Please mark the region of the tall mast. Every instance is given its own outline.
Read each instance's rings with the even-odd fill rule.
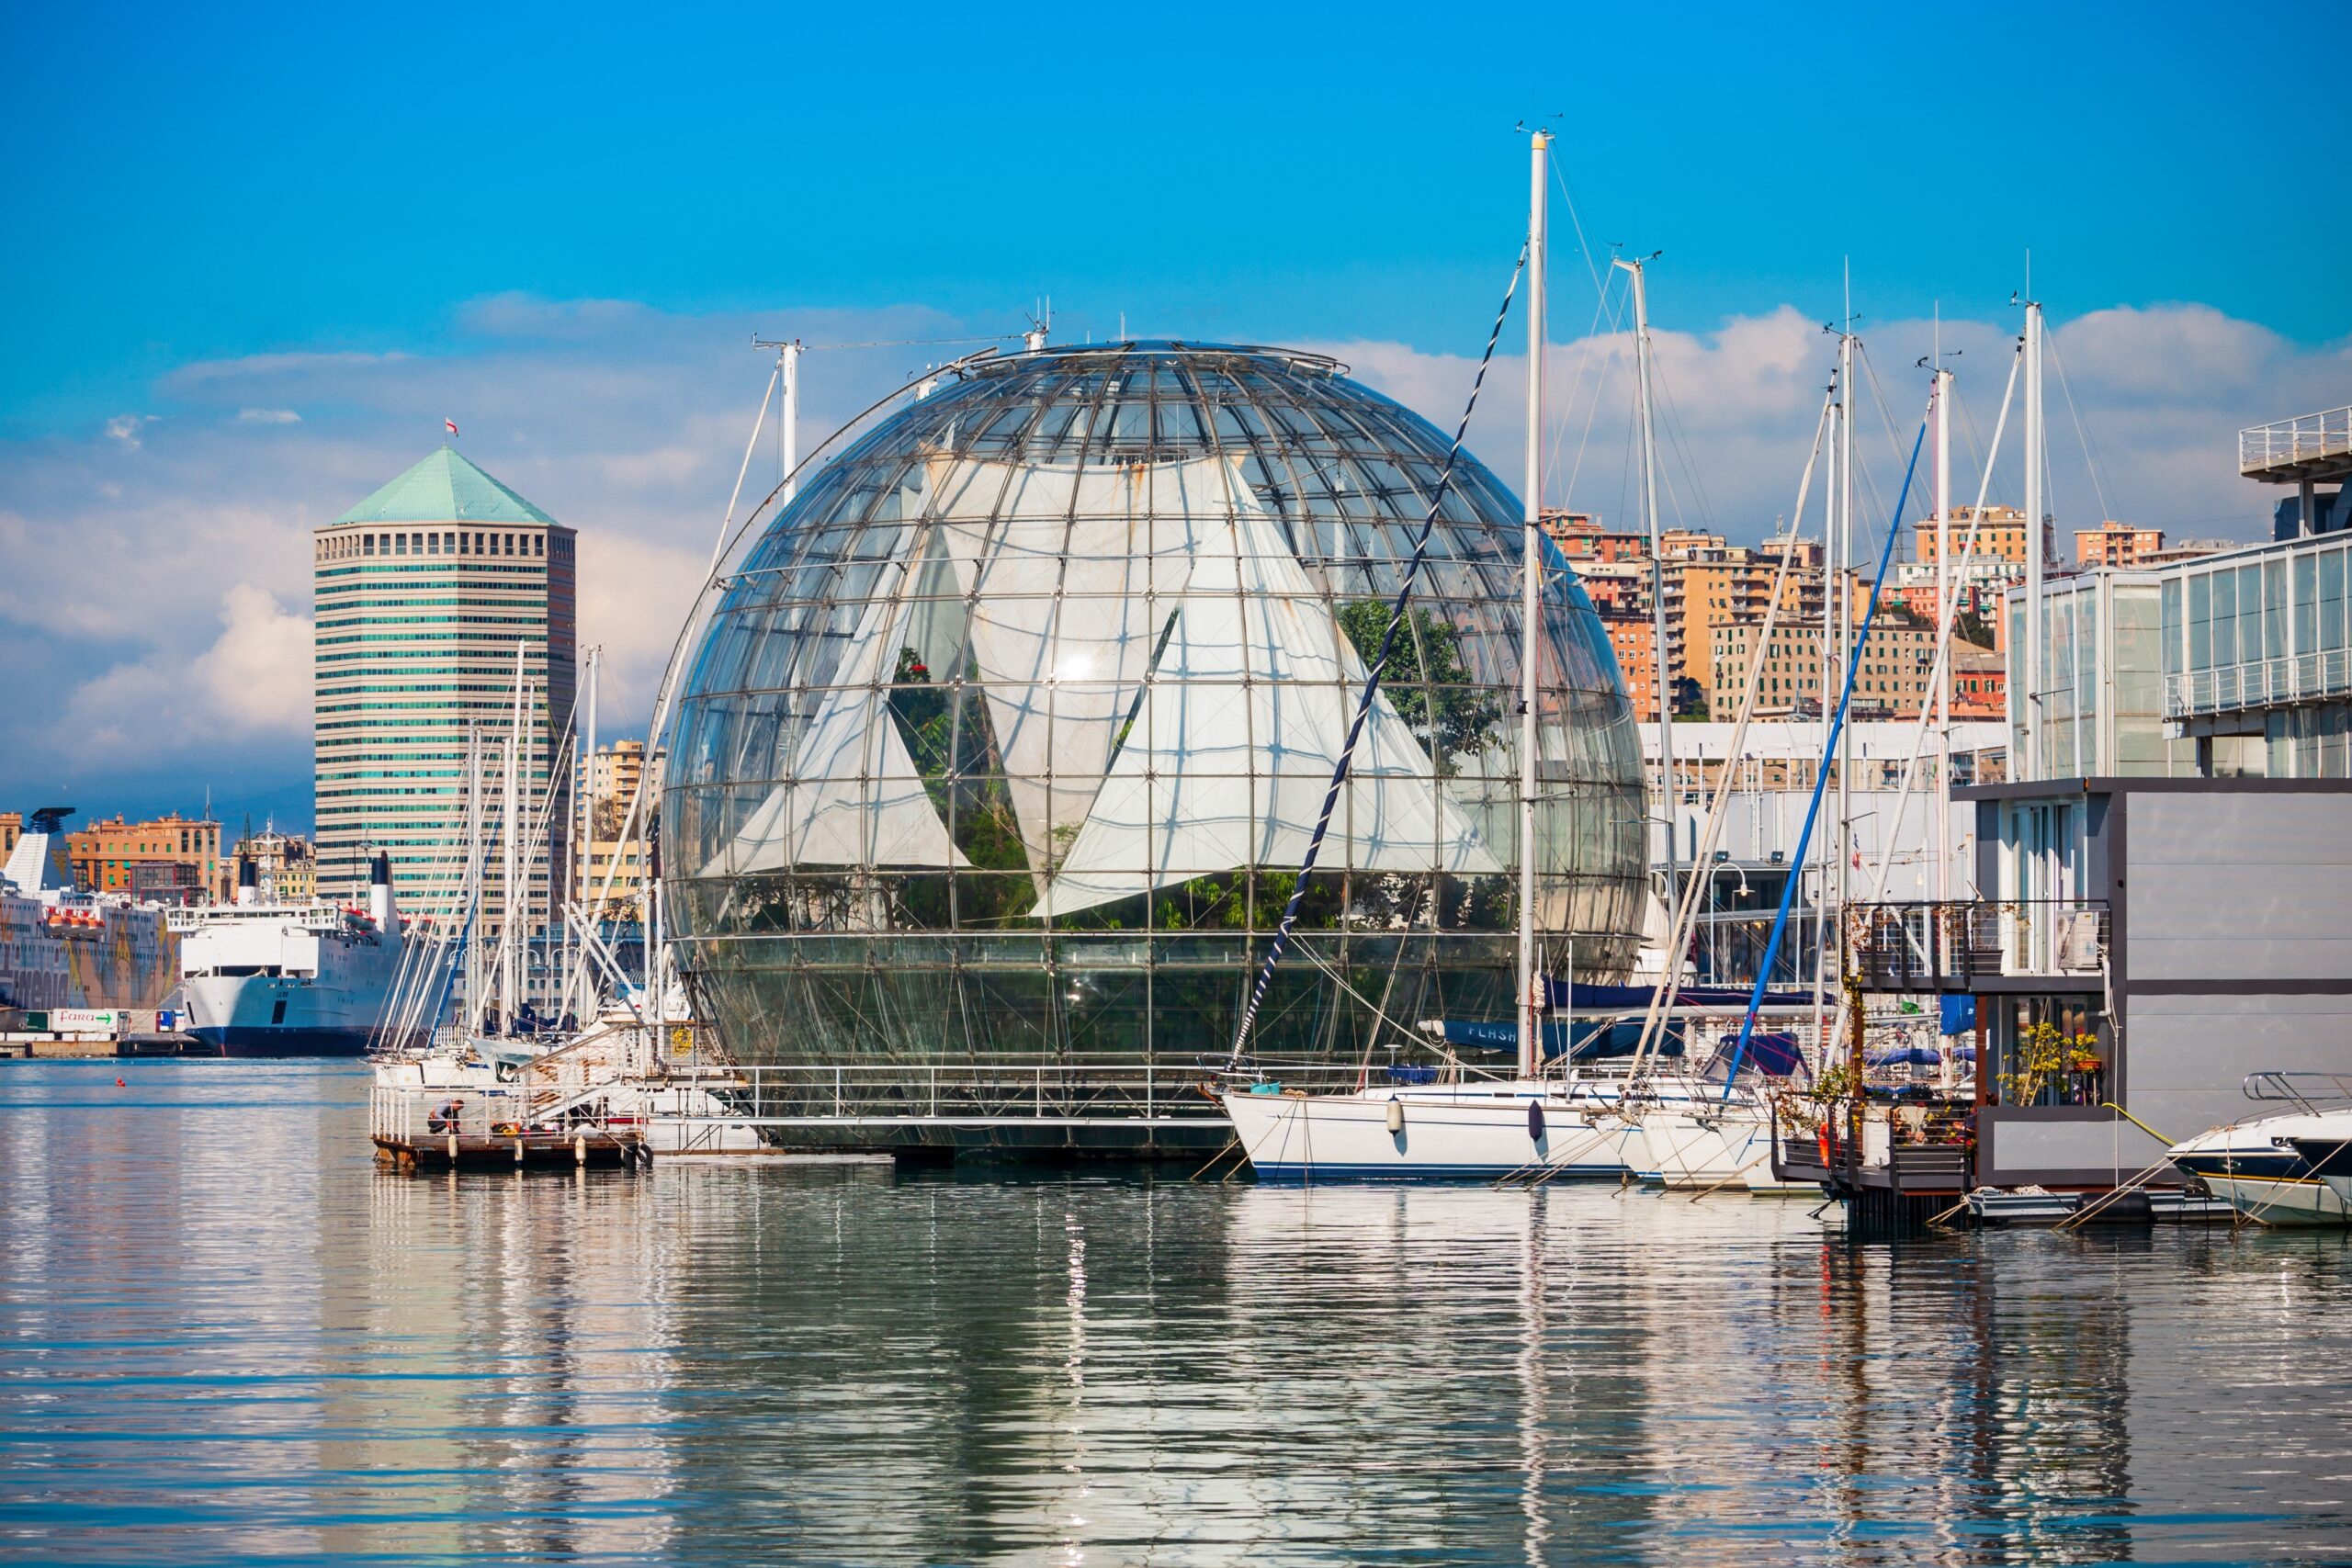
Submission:
[[[1950,411],[1953,379],[1951,373],[1941,367],[1939,342],[1934,383],[1935,433],[1934,471],[1937,553],[1936,588],[1939,609],[1939,646],[1943,649],[1945,676],[1936,694],[1939,736],[1936,800],[1935,897],[1939,904],[1951,899],[1951,802],[1952,741],[1950,697],[1955,663],[1952,649],[1958,585],[1951,581],[1951,472]]]
[[[2023,625],[2012,632],[2023,638],[2021,670],[2025,690],[2012,702],[2022,746],[2021,770],[2012,776],[2024,780],[2039,780],[2043,774],[2042,693],[2043,476],[2046,437],[2042,396],[2042,311],[2038,302],[2026,303],[2024,338],[2025,577]]]
[[[503,962],[502,1007],[505,1019],[511,1021],[520,998],[521,945],[524,926],[520,912],[526,903],[520,892],[521,798],[519,774],[523,753],[521,742],[524,716],[524,652],[518,642],[513,711],[503,755],[503,870],[501,954]]]
[[[1657,503],[1652,380],[1652,351],[1646,310],[1645,262],[1618,260],[1614,265],[1631,273],[1636,325],[1637,403],[1643,452],[1645,513],[1651,559],[1652,607],[1659,752],[1661,819],[1664,831],[1665,902],[1671,909],[1679,897],[1676,886],[1678,785],[1672,729],[1672,674],[1664,597],[1662,536]],[[1679,954],[1668,954],[1668,963],[1679,964]]]
[[[578,905],[583,897],[582,890],[594,875],[593,849],[594,839],[594,773],[596,762],[598,682],[601,664],[601,644],[587,649],[586,693],[582,741],[584,761],[580,773],[581,848],[575,863],[581,868],[569,895],[571,902]],[[567,973],[562,1011],[571,1010],[574,976]],[[568,938],[573,923],[568,919],[562,923]],[[582,995],[582,1012],[587,1012],[587,996]],[[584,952],[580,967],[583,975],[586,967]]]
[[[468,1034],[479,1025],[482,1011],[483,967],[480,957],[484,912],[482,895],[484,878],[482,799],[482,757],[480,719],[469,719],[467,737],[466,869],[461,882],[466,968],[464,982]]]
[[[1843,566],[1838,547],[1839,479],[1842,457],[1840,437],[1845,413],[1846,388],[1842,348],[1838,368],[1834,372],[1824,491],[1823,578],[1822,615],[1819,629],[1819,748],[1815,755],[1816,784],[1820,769],[1828,767],[1838,670],[1844,655],[1836,637],[1839,623],[1836,604],[1843,595]],[[1812,1019],[1815,1042],[1823,1042],[1825,965],[1827,961],[1831,893],[1829,861],[1832,835],[1816,835],[1812,842],[1815,953],[1813,969]]]
[[[1522,545],[1522,607],[1519,931],[1519,1071],[1523,1077],[1534,1077],[1542,1065],[1538,961],[1536,936],[1537,877],[1536,818],[1538,663],[1542,642],[1541,568],[1541,488],[1544,432],[1542,400],[1545,320],[1546,217],[1548,134],[1540,129],[1532,134],[1528,249],[1528,370]],[[1566,900],[1564,946],[1573,1007],[1574,898]]]
[[[1840,389],[1843,412],[1839,427],[1839,533],[1841,572],[1838,586],[1840,665],[1838,693],[1845,691],[1848,668],[1867,651],[1854,647],[1853,591],[1846,578],[1851,572],[1854,557],[1854,468],[1855,389],[1849,291],[1847,324],[1840,337]],[[1837,891],[1841,985],[1845,923],[1853,847],[1851,804],[1853,726],[1849,723],[1838,727],[1838,784]],[[1835,695],[1826,697],[1826,706],[1838,700]]]

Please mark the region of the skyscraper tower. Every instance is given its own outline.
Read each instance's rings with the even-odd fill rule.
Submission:
[[[556,752],[572,710],[576,665],[576,535],[446,445],[315,534],[314,753],[319,892],[326,897],[356,897],[365,886],[367,848],[389,852],[401,907],[443,918],[459,915],[469,728],[477,726],[484,764],[494,771],[512,723],[518,646],[527,689],[518,775],[526,830],[546,819],[551,853],[529,859],[532,908],[546,908],[548,868],[568,866],[571,765]],[[489,856],[487,907],[494,915],[503,896],[501,857]],[[499,797],[494,776],[484,798]]]

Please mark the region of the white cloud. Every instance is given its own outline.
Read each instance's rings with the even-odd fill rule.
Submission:
[[[2110,514],[2186,535],[2262,537],[2276,493],[2239,479],[2233,460],[2236,430],[2304,410],[2338,405],[2352,392],[2352,340],[2309,349],[2201,305],[2109,309],[2054,324],[2047,403],[2053,507],[2062,535]],[[1835,339],[1791,306],[1702,333],[1655,333],[1663,518],[1747,538],[1758,536],[1789,509],[1835,358]],[[1631,334],[1620,331],[1555,344],[1547,358],[1546,502],[1637,517]],[[1865,333],[1858,433],[1867,516],[1874,537],[1900,487],[1910,440],[1925,412],[1927,372],[1915,364],[1935,340],[1931,321],[1879,322]],[[2017,323],[1944,321],[1939,331],[1958,377],[1955,485],[1973,496],[2013,354]],[[1476,361],[1387,344],[1314,344],[1352,364],[1360,378],[1420,411],[1450,434],[1470,386]],[[1516,491],[1522,476],[1525,357],[1505,353],[1490,370],[1468,446]],[[1990,494],[1999,503],[2021,501],[2020,412],[2013,408]]]
[[[680,315],[628,301],[549,301],[503,295],[461,312],[457,347],[440,355],[283,353],[186,366],[159,383],[160,409],[210,418],[124,414],[99,434],[0,442],[0,656],[23,674],[0,716],[0,795],[39,776],[44,748],[104,745],[117,768],[176,766],[177,749],[233,748],[239,765],[291,780],[308,777],[308,657],[296,657],[311,591],[310,534],[438,444],[445,412],[464,426],[466,454],[582,534],[581,641],[608,649],[601,719],[607,735],[642,727],[678,626],[699,582],[773,362],[748,340],[794,334],[814,344],[953,337],[975,327],[923,309]],[[2115,512],[2184,533],[2256,536],[2274,496],[2235,477],[2234,429],[2352,397],[2352,343],[2307,349],[2199,305],[2106,310],[2057,324],[2054,341]],[[1665,515],[1753,538],[1789,507],[1835,347],[1815,321],[1783,306],[1698,333],[1657,333]],[[1555,345],[1546,501],[1634,516],[1629,334],[1616,329]],[[1883,515],[1922,401],[1928,322],[1871,326],[1864,455]],[[803,362],[803,451],[848,417],[954,349],[812,350]],[[1316,344],[1451,433],[1476,367],[1475,357],[1369,341]],[[1958,350],[1964,420],[1955,464],[1973,493],[1972,441],[1989,435],[2017,323],[1945,321],[1944,344]],[[1505,354],[1492,370],[1468,446],[1514,490],[1519,485],[1524,361]],[[2052,452],[2061,529],[2098,520],[2070,406],[2052,377]],[[746,506],[776,479],[773,423],[751,463]],[[2015,420],[1994,497],[2016,501]],[[1879,394],[1899,434],[1880,428]]]
[[[82,763],[156,758],[171,748],[307,737],[311,722],[311,620],[286,611],[268,590],[239,583],[221,595],[218,619],[221,628],[209,646],[187,660],[164,649],[106,669],[74,689],[40,743],[71,750]]]

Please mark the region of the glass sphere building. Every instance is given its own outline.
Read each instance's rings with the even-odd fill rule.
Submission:
[[[865,1065],[1144,1060],[1186,1065],[1225,1051],[1298,870],[1449,446],[1437,428],[1314,355],[1163,343],[1051,349],[968,363],[860,436],[771,521],[728,578],[683,679],[662,805],[664,885],[681,965],[729,1052],[744,1063]],[[1396,1038],[1376,1021],[1513,1017],[1520,771],[1521,513],[1517,499],[1465,453],[1439,511],[1428,562],[1252,1040],[1262,1058],[1352,1060]],[[1554,949],[1572,929],[1580,975],[1621,978],[1634,956],[1645,843],[1637,739],[1613,654],[1575,574],[1548,544],[1538,672],[1540,923]]]

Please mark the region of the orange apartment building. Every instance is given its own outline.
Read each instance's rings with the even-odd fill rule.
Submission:
[[[2075,535],[2077,564],[2089,567],[2134,567],[2163,554],[2166,546],[2162,529],[2136,526],[2108,519],[2094,529],[2076,530]]]
[[[1973,560],[1980,565],[1996,559],[2022,568],[2027,564],[2027,525],[2024,513],[2014,507],[1989,505],[1983,509],[1983,521],[1978,526]],[[1954,559],[1961,559],[1967,547],[1969,533],[1976,510],[1968,505],[1954,506],[1948,531]],[[1932,566],[1938,559],[1938,529],[1933,518],[1915,524],[1917,542],[1914,559]]]
[[[86,889],[130,894],[141,889],[138,866],[184,865],[191,870],[193,885],[207,897],[225,902],[233,897],[233,869],[221,854],[220,822],[212,820],[186,818],[175,813],[146,821],[130,822],[121,816],[95,820],[67,835],[68,854],[76,880]]]
[[[1600,618],[1620,667],[1636,721],[1654,722],[1657,712],[1657,662],[1654,624],[1650,615],[1604,615]]]
[[[2002,719],[2006,715],[2006,658],[1998,651],[1956,641],[1952,649],[1951,713],[1953,719]]]
[[[1649,556],[1645,534],[1638,530],[1614,529],[1604,526],[1595,514],[1548,508],[1539,513],[1541,525],[1565,557],[1575,563],[1646,560]]]

